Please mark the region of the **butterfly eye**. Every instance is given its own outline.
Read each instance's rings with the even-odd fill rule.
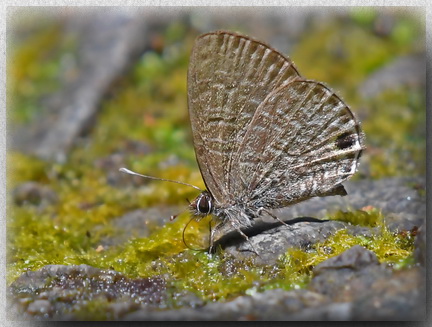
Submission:
[[[197,209],[200,213],[205,214],[209,214],[211,211],[212,205],[210,196],[204,195],[202,196],[201,196],[197,203]]]

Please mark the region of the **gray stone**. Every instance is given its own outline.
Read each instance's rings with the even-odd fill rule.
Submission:
[[[50,302],[50,301],[40,299],[42,300],[37,300],[29,304],[28,309],[27,307],[27,312],[34,315],[42,315],[49,314],[53,311],[53,307]]]
[[[73,266],[55,265],[48,265],[37,271],[27,272],[20,276],[9,288],[9,315],[13,315],[12,319],[24,320],[28,319],[67,320],[82,320],[92,319],[91,311],[87,313],[85,309],[88,303],[92,301],[98,301],[109,304],[106,308],[105,319],[118,319],[122,316],[141,307],[159,307],[160,303],[164,301],[166,288],[165,280],[159,277],[130,279],[118,272],[111,270],[104,270],[86,265]]]
[[[30,204],[42,208],[48,205],[56,203],[58,201],[58,197],[57,193],[53,191],[50,187],[39,183],[33,182],[27,182],[17,185],[12,192],[12,194],[15,203],[20,206]]]
[[[354,235],[360,235],[371,236],[379,230],[358,226],[351,226],[350,224],[336,221],[316,222],[300,222],[291,225],[292,218],[312,216],[321,220],[333,212],[340,210],[345,211],[360,210],[365,207],[374,207],[381,210],[384,216],[384,221],[391,231],[395,232],[417,228],[424,224],[426,217],[426,198],[419,193],[415,187],[424,188],[425,182],[424,178],[393,178],[373,181],[349,181],[344,184],[348,193],[346,197],[335,196],[320,198],[313,198],[307,201],[282,209],[273,212],[277,217],[291,226],[285,226],[278,222],[266,223],[258,220],[255,227],[245,232],[249,237],[248,241],[234,231],[222,230],[223,235],[216,244],[221,244],[227,252],[236,257],[255,257],[256,262],[260,264],[264,263],[269,264],[276,262],[279,256],[292,247],[306,249],[312,244],[322,241],[340,229],[346,229]]]
[[[324,271],[328,269],[334,269],[349,268],[354,270],[358,270],[362,269],[367,266],[372,265],[378,265],[379,262],[375,254],[372,252],[359,245],[355,245],[348,250],[337,256],[329,259],[316,266],[313,271],[315,275],[318,275]]]
[[[65,16],[66,33],[65,38],[73,38],[77,40],[78,46],[76,60],[68,58],[69,68],[73,73],[69,73],[70,78],[63,78],[59,93],[51,94],[42,106],[44,110],[39,114],[37,119],[28,125],[17,126],[13,129],[11,146],[44,159],[53,160],[64,162],[70,149],[79,142],[81,136],[87,133],[93,126],[100,107],[100,102],[115,80],[125,72],[139,57],[145,50],[151,47],[148,32],[169,17],[154,19],[151,14],[144,15],[140,10],[116,9],[101,10],[76,9],[75,15]]]
[[[426,233],[426,224],[424,224],[418,229],[415,241],[415,247],[414,256],[417,262],[424,267],[426,267],[427,259],[427,254]]]
[[[420,54],[412,55],[399,58],[374,72],[370,77],[360,86],[360,94],[364,97],[372,97],[388,89],[396,89],[401,87],[425,85],[426,83],[426,57],[424,53]]]
[[[155,230],[170,222],[170,217],[182,211],[184,209],[174,206],[168,206],[164,207],[156,207],[145,209],[139,209],[131,211],[113,220],[113,224],[116,229],[115,235],[106,238],[101,241],[101,245],[105,247],[116,245],[129,241],[130,239],[137,238],[147,237]]]

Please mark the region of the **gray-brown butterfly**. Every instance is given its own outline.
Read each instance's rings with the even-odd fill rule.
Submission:
[[[241,229],[251,226],[254,219],[265,213],[277,219],[269,210],[284,207],[318,196],[347,195],[342,183],[356,172],[359,158],[364,147],[364,135],[357,120],[347,105],[331,90],[322,83],[306,79],[301,76],[291,60],[264,43],[243,35],[224,31],[218,31],[199,36],[194,45],[190,59],[188,74],[188,105],[196,157],[206,188],[189,206],[196,219],[211,215],[217,217],[218,223],[210,235],[210,250],[213,244],[215,231],[228,224],[247,238]],[[125,172],[134,173],[123,168]]]

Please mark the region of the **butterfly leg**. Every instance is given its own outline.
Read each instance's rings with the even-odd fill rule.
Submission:
[[[209,247],[208,253],[212,253],[213,252],[214,242],[214,237],[217,231],[221,229],[225,224],[224,222],[220,223],[217,225],[212,229],[211,226],[211,220],[209,223],[210,234]]]
[[[224,228],[225,223],[223,223],[223,222],[217,225],[212,229],[211,228],[211,221],[209,225],[210,230],[210,234],[209,247],[208,253],[212,253],[213,252],[214,242],[214,237],[218,230],[220,230],[223,226]],[[240,228],[231,223],[230,225],[235,229],[244,237],[247,242],[248,240],[248,236],[242,232]]]
[[[233,228],[235,228],[238,232],[249,244],[251,248],[253,253],[254,253],[258,256],[260,256],[258,252],[256,250],[251,241],[249,241],[249,237],[239,228],[241,227],[236,226],[233,224],[231,224]]]
[[[278,221],[282,224],[286,226],[291,229],[291,226],[287,224],[282,220],[280,218],[273,214],[269,211],[263,208],[262,207],[262,211],[266,212],[267,214],[273,218]]]
[[[214,236],[218,230],[222,228],[225,224],[223,223],[221,223],[217,225],[211,230],[210,237],[210,244],[209,248],[208,253],[212,253],[213,252],[214,240]],[[249,238],[239,227],[232,223],[229,224],[248,242],[253,252],[258,256],[259,256],[259,254],[255,249],[252,243],[252,242],[249,241]]]
[[[209,248],[208,253],[211,254],[213,250],[214,242],[214,236],[215,232],[219,229],[221,229],[217,227],[221,225],[221,224],[214,226],[216,227],[212,229],[211,224],[211,220],[209,223],[210,236],[209,239]]]

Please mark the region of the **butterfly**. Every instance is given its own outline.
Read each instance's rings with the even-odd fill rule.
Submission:
[[[329,88],[322,83],[303,78],[291,60],[266,44],[244,35],[226,31],[218,31],[200,35],[196,40],[191,54],[188,72],[188,106],[196,158],[206,187],[188,206],[196,220],[211,215],[218,221],[210,236],[210,250],[213,244],[215,232],[228,224],[247,239],[242,229],[252,226],[254,219],[267,214],[279,220],[270,210],[289,206],[313,197],[347,194],[342,184],[356,172],[364,144],[364,134],[357,119],[346,104]]]

